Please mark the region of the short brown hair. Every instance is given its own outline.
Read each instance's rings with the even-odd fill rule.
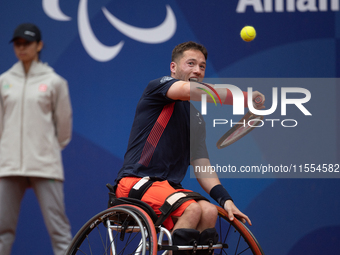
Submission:
[[[202,52],[205,58],[206,61],[207,59],[207,54],[208,56],[207,49],[202,45],[192,41],[188,41],[180,44],[175,47],[172,52],[172,62],[175,62],[185,51],[190,50],[198,50]]]

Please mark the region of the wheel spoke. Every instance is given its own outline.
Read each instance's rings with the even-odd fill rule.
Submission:
[[[154,255],[152,252],[157,250],[157,235],[151,219],[145,212],[138,208],[132,207],[127,209],[123,206],[108,209],[98,214],[88,221],[78,232],[74,238],[66,254],[68,255],[81,254],[87,255],[104,254],[102,255],[111,254],[111,247],[114,247],[114,251],[115,255],[133,255],[136,253],[140,252],[140,255]],[[108,232],[111,231],[112,235]]]

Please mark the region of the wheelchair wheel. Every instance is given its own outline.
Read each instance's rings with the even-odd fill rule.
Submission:
[[[66,253],[67,255],[80,254],[100,254],[125,255],[129,254],[148,255],[153,255],[157,253],[157,236],[154,225],[148,214],[138,207],[131,205],[119,205],[110,208],[99,213],[90,219],[78,232],[73,239]]]
[[[216,207],[218,208],[218,219],[216,225],[216,229],[219,235],[219,242],[223,243],[228,245],[227,249],[226,247],[221,250],[215,250],[215,254],[233,254],[238,255],[236,254],[249,255],[253,254],[256,255],[262,255],[264,254],[262,249],[255,237],[247,227],[240,221],[235,218],[234,221],[230,222],[227,216],[227,212],[220,207]]]

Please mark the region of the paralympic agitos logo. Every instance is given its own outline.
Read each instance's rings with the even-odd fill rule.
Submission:
[[[214,93],[219,101],[220,104],[223,105],[220,97],[215,89],[223,88],[231,91],[233,98],[233,115],[245,115],[244,102],[244,95],[241,89],[235,85],[227,84],[217,84],[213,87],[205,83],[201,84],[207,88],[197,87],[207,93],[201,95],[201,115],[207,115],[207,94],[211,97],[216,106],[217,104],[216,100],[212,93]],[[287,105],[294,105],[306,116],[312,116],[312,115],[303,104],[309,102],[311,98],[311,94],[309,90],[301,87],[281,87],[281,95],[280,100],[281,112],[281,116],[287,116]],[[272,87],[272,104],[270,108],[261,110],[255,109],[251,96],[247,98],[247,102],[249,111],[256,115],[267,116],[271,115],[277,110],[279,98],[278,95],[278,87]],[[272,119],[267,117],[256,127],[262,127],[266,122],[270,123],[273,128],[276,122],[280,122],[283,127],[295,127],[299,123],[294,119]],[[213,119],[213,127],[220,124],[226,124],[230,123],[231,128],[236,123],[232,120],[228,121],[227,119]],[[287,98],[290,93],[301,95],[299,98]],[[247,88],[248,95],[252,94],[253,90],[252,86]],[[251,127],[252,123],[242,123]],[[269,98],[267,94],[265,98]]]
[[[102,7],[102,12],[110,24],[122,34],[138,42],[150,44],[158,44],[166,42],[173,37],[176,31],[177,27],[176,17],[170,5],[166,5],[166,15],[162,23],[150,28],[138,27],[128,24],[120,20],[111,13],[110,13],[106,7]],[[79,0],[77,20],[79,35],[84,48],[89,55],[91,57],[95,60],[101,62],[106,62],[111,60],[119,54],[124,45],[124,40],[121,39],[117,44],[108,46],[99,41],[91,27],[88,9],[88,0]],[[42,4],[44,11],[49,18],[60,21],[70,21],[72,18],[64,14],[61,10],[59,4],[59,0],[42,0]]]

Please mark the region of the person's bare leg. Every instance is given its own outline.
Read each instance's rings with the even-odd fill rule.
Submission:
[[[201,232],[206,229],[210,228],[214,228],[215,226],[218,214],[218,210],[217,210],[216,206],[208,202],[208,201],[201,200],[197,202],[200,206],[202,211],[200,220],[196,228],[197,230]]]
[[[197,226],[201,219],[201,215],[202,211],[201,206],[197,203],[191,203],[185,210],[181,216],[177,218],[177,221],[174,226],[172,230],[172,232],[176,229],[182,228],[195,229],[197,228]]]

